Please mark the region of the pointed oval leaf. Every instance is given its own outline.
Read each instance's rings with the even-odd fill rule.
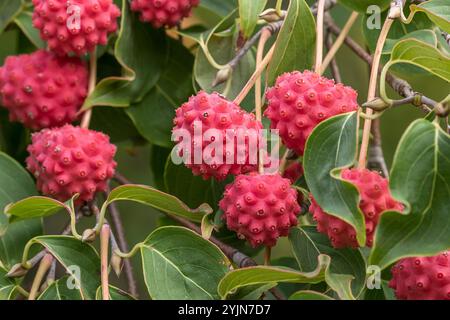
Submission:
[[[266,266],[257,266],[234,270],[228,273],[220,282],[218,287],[218,291],[221,298],[225,299],[232,294],[236,294],[240,288],[250,286],[276,282],[277,283],[283,282],[294,283],[318,283],[324,281],[326,270],[328,269],[330,262],[330,257],[324,255],[320,255],[317,260],[317,268],[310,272],[302,272],[292,269],[284,267]]]
[[[289,300],[334,300],[334,299],[322,293],[308,290],[304,290],[296,292],[289,297]]]
[[[361,12],[366,13],[368,8],[373,5],[379,6],[378,7],[382,10],[384,10],[388,8],[390,4],[391,0],[379,0],[375,2],[376,1],[370,0],[339,0],[339,2],[351,9],[357,11]]]
[[[212,300],[218,298],[217,285],[226,273],[231,263],[223,253],[214,245],[191,230],[181,227],[168,226],[159,228],[152,233],[140,246],[145,283],[152,299],[163,300],[197,300],[201,299]]]
[[[374,243],[368,264],[379,266],[382,270],[401,258],[412,256],[431,256],[450,248],[450,221],[449,217],[450,207],[450,136],[440,128],[438,124],[421,119],[412,123],[402,137],[395,155],[391,173],[390,186],[393,197],[406,205],[403,215],[397,212],[385,212],[381,217],[376,231]]]
[[[331,283],[329,283],[332,289],[338,292],[339,288],[347,288],[347,279],[337,277],[337,275],[348,275],[352,277],[351,289],[343,294],[341,298],[348,297],[359,296],[365,286],[366,272],[366,264],[364,258],[359,250],[351,249],[337,249],[333,248],[327,236],[321,234],[317,231],[315,226],[306,226],[293,228],[292,227],[289,238],[292,249],[301,271],[310,271],[316,269],[317,258],[321,253],[330,256],[331,260],[329,273],[329,277],[325,280],[329,282],[331,276]],[[334,284],[343,279],[344,283],[335,287]]]
[[[126,292],[121,289],[111,285],[109,285],[109,296],[110,300],[136,300],[135,298]],[[101,286],[97,289],[96,296],[96,300],[102,300],[102,288]]]
[[[13,159],[4,153],[0,152],[0,245],[0,260],[5,267],[10,267],[20,261],[23,249],[28,241],[35,236],[42,234],[42,223],[41,219],[33,219],[28,221],[24,221],[8,225],[8,217],[3,213],[4,207],[11,203],[36,194],[35,184],[28,173]]]
[[[128,107],[131,103],[140,101],[159,79],[162,68],[166,61],[166,39],[162,30],[156,30],[149,28],[147,24],[140,22],[137,15],[131,13],[127,1],[122,1],[122,13],[121,26],[118,38],[115,44],[114,53],[115,57],[123,68],[123,75],[102,79],[97,85],[92,93],[85,101],[82,110],[88,109],[94,106]]]
[[[304,0],[291,0],[285,20],[276,40],[276,45],[273,57],[268,69],[268,77],[267,81],[269,85],[273,84],[278,76],[286,72],[297,70],[302,71],[305,69],[311,69],[313,63],[315,48],[315,22],[313,16],[309,7]]]
[[[37,48],[43,49],[46,48],[46,42],[41,39],[40,35],[39,30],[33,27],[32,16],[32,12],[28,11],[22,11],[15,17],[14,22],[22,31],[27,37],[33,45]]]
[[[358,117],[356,112],[353,112],[333,117],[322,122],[316,127],[307,141],[303,161],[306,181],[314,198],[324,211],[345,221],[354,227],[357,233],[357,238],[358,242],[361,246],[365,245],[366,238],[364,217],[359,208],[359,195],[356,188],[350,183],[340,179],[340,169],[351,166],[355,162],[357,147],[357,140]]]
[[[82,300],[82,297],[80,291],[73,287],[72,284],[73,283],[68,276],[64,276],[51,284],[42,292],[38,298],[38,300],[50,300],[54,301],[55,300],[59,301],[66,300]]]
[[[36,196],[27,198],[6,206],[4,212],[10,216],[10,222],[14,222],[28,219],[44,217],[52,215],[61,210],[71,211],[70,206],[51,198]]]
[[[6,27],[23,8],[23,0],[3,0],[0,4],[0,34],[3,32]]]
[[[242,34],[247,39],[252,36],[257,24],[258,18],[259,20],[259,15],[263,10],[266,6],[267,0],[239,0],[239,6],[240,26]]]
[[[70,280],[72,285],[78,287],[82,299],[91,300],[95,299],[97,289],[100,284],[100,259],[95,249],[90,245],[69,236],[41,236],[31,239],[27,246],[31,246],[37,244],[44,246],[58,261],[65,269],[71,275]]]
[[[151,187],[143,185],[122,185],[111,191],[102,207],[102,211],[105,211],[109,204],[115,201],[132,201],[147,205],[167,213],[183,217],[195,222],[201,222],[204,215],[212,212],[212,208],[206,203],[202,204],[196,209],[191,209],[179,199],[169,194],[160,191]]]
[[[447,0],[432,0],[416,5],[414,4],[410,6],[411,12],[408,18],[406,23],[410,23],[413,19],[416,12],[424,12],[428,17],[432,21],[441,29],[446,32],[450,34],[450,6]]]

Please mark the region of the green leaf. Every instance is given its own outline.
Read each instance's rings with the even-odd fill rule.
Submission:
[[[330,297],[322,293],[317,292],[308,290],[303,290],[295,293],[289,297],[289,300],[335,300]]]
[[[110,300],[136,300],[135,298],[126,292],[119,288],[109,285],[109,292]],[[102,300],[102,290],[101,286],[97,289],[96,296],[96,300]]]
[[[259,15],[266,6],[267,0],[239,0],[239,6],[240,26],[243,37],[247,39],[251,37],[256,27],[258,19],[259,19]]]
[[[220,22],[222,18],[228,15],[232,11],[236,8],[236,4],[237,0],[229,0],[225,1],[221,0],[201,0],[198,7],[193,10],[193,15],[199,18],[207,23],[208,25],[213,26]]]
[[[357,11],[364,13],[366,13],[368,7],[374,5],[378,6],[382,10],[384,10],[388,8],[390,4],[391,0],[379,0],[375,2],[372,0],[339,0],[339,2],[351,9]]]
[[[102,207],[102,211],[106,210],[107,206],[114,201],[124,201],[124,200],[136,202],[147,205],[167,213],[186,218],[195,222],[201,222],[204,215],[212,212],[211,207],[207,204],[201,204],[197,209],[191,209],[179,199],[175,197],[148,186],[140,185],[123,185],[112,190]]]
[[[93,92],[85,101],[82,110],[88,109],[94,106],[99,106],[128,107],[131,103],[141,101],[158,80],[165,62],[166,48],[166,39],[162,30],[154,30],[147,25],[139,21],[138,15],[131,14],[127,1],[123,1],[121,27],[118,38],[115,44],[114,53],[117,60],[123,68],[123,75],[103,79],[98,83]]]
[[[424,2],[418,5],[414,5],[414,4],[410,6],[411,12],[408,18],[406,23],[410,23],[413,19],[416,12],[424,12],[428,17],[432,21],[441,29],[446,32],[450,34],[450,6],[447,0],[432,0]]]
[[[64,276],[51,284],[44,290],[38,298],[38,300],[82,300],[81,292],[75,288],[71,286],[73,281],[67,276]]]
[[[191,170],[185,167],[184,164],[176,165],[171,161],[170,155],[167,160],[164,175],[164,179],[166,188],[169,193],[179,198],[187,204],[192,207],[198,206],[203,203],[209,203],[213,208],[213,210],[217,210],[217,204],[220,200],[224,189],[224,183],[217,182],[213,179],[205,180],[202,177],[193,175]]]
[[[96,290],[100,284],[100,260],[98,254],[92,246],[69,236],[38,236],[29,241],[28,246],[32,246],[34,244],[40,244],[46,248],[71,275],[71,283],[78,286],[80,294],[83,299],[90,300],[95,299]],[[79,272],[75,271],[77,268]]]
[[[71,207],[54,199],[45,197],[35,196],[34,197],[30,197],[9,205],[5,207],[5,214],[11,215],[10,222],[12,222],[24,220],[49,216],[54,214],[59,211],[64,209],[69,212],[71,211]]]
[[[140,134],[150,142],[159,146],[168,147],[172,147],[171,136],[175,114],[176,109],[188,100],[189,96],[193,94],[192,77],[192,73],[194,58],[190,52],[177,41],[173,40],[169,42],[169,61],[166,68],[163,72],[155,87],[151,89],[141,102],[132,105],[125,110],[132,120]]]
[[[152,299],[161,300],[181,300],[218,299],[217,285],[228,269],[230,262],[217,247],[192,231],[185,228],[170,226],[157,229],[140,245],[145,283]]]
[[[268,282],[270,283],[266,283],[246,286],[237,291],[236,295],[231,295],[227,298],[230,300],[259,300],[264,293],[278,285],[277,284],[276,282]]]
[[[14,22],[22,31],[27,37],[33,45],[37,48],[43,49],[46,48],[46,43],[40,38],[39,30],[33,27],[32,16],[32,12],[28,11],[22,11],[15,17]]]
[[[391,173],[390,184],[391,193],[395,199],[405,204],[404,214],[392,211],[383,213],[377,228],[374,243],[369,261],[369,265],[376,265],[383,269],[401,258],[413,256],[431,256],[448,249],[450,245],[450,220],[448,214],[450,210],[450,142],[450,136],[440,128],[438,124],[421,119],[412,123],[403,136],[400,142],[395,155]]]
[[[285,72],[297,70],[301,71],[312,68],[315,49],[315,22],[313,16],[309,7],[304,0],[291,0],[285,21],[277,37],[275,51],[271,62],[268,68],[268,77],[267,81],[269,85],[273,84],[278,76]]]
[[[275,282],[278,283],[282,282],[297,283],[317,283],[322,282],[325,278],[325,273],[329,266],[330,262],[330,257],[321,254],[318,258],[317,268],[313,271],[309,272],[300,272],[290,268],[270,266],[257,266],[234,270],[228,273],[220,282],[218,288],[218,292],[221,298],[225,299],[232,294],[236,294],[238,289],[248,286],[258,285]]]
[[[395,46],[392,52],[390,61],[385,68],[387,69],[391,66],[398,63],[405,63],[414,65],[423,69],[449,82],[450,82],[450,57],[443,55],[436,47],[414,39],[408,39],[398,42]]]
[[[14,18],[23,8],[23,0],[3,0],[0,4],[0,34],[3,32],[6,27]]]
[[[7,272],[4,268],[0,267],[0,300],[10,300],[16,288],[16,283],[10,278],[6,276]]]
[[[358,137],[357,139],[358,117],[356,112],[353,112],[333,117],[322,122],[316,127],[307,141],[303,161],[306,181],[314,198],[323,210],[327,213],[343,220],[353,226],[356,230],[358,243],[363,247],[366,241],[365,224],[364,217],[359,208],[359,194],[356,187],[340,178],[340,170],[351,165],[355,162]]]
[[[220,36],[211,32],[207,32],[202,35],[200,40],[204,42],[207,46],[210,53],[217,63],[224,65],[234,58],[236,53],[235,46],[237,38],[237,32],[227,36]],[[215,91],[223,93],[226,87],[226,83],[217,86],[213,88],[212,84],[216,76],[218,70],[209,62],[203,50],[198,50],[196,56],[194,67],[194,77],[200,88],[208,92]],[[253,73],[255,68],[255,58],[251,49],[240,61],[233,71],[230,87],[227,96],[230,99],[234,99],[239,93]],[[227,26],[229,22],[233,22],[236,15],[235,12],[224,20],[213,32],[219,32],[223,26]],[[248,106],[248,100],[244,100],[243,107]],[[229,27],[233,30],[233,27]]]
[[[107,133],[110,138],[112,143],[123,142],[121,141],[132,139],[140,139],[141,137],[134,124],[126,112],[129,108],[98,107],[94,107],[93,110],[92,119],[90,124],[90,128],[94,130]]]
[[[406,40],[409,39],[415,39],[422,42],[426,43],[434,47],[437,47],[438,40],[436,34],[436,33],[431,30],[418,30],[409,33],[402,37],[398,39],[387,39],[384,46],[382,54],[391,54],[393,50],[395,45],[400,41]]]
[[[35,219],[12,224],[8,226],[8,221],[7,216],[3,213],[3,209],[10,203],[14,202],[32,195],[36,194],[35,184],[27,172],[13,159],[4,153],[0,152],[0,206],[1,210],[0,215],[0,260],[5,267],[10,267],[14,264],[20,261],[23,249],[28,240],[42,233],[42,223],[40,219]]]
[[[325,254],[331,257],[331,262],[329,272],[329,276],[326,280],[334,291],[338,291],[340,287],[347,289],[347,277],[343,278],[338,277],[338,275],[349,275],[353,278],[351,290],[342,293],[343,297],[350,298],[353,296],[359,296],[365,285],[366,273],[366,264],[364,258],[359,250],[351,249],[342,249],[340,250],[333,248],[329,241],[328,237],[317,232],[316,227],[312,226],[298,227],[292,228],[289,237],[292,249],[301,271],[311,271],[315,269],[317,265],[317,257],[321,254]],[[344,284],[338,284],[334,285],[336,281],[344,280]]]

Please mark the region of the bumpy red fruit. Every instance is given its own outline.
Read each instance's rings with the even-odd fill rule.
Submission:
[[[271,246],[275,245],[279,237],[288,235],[289,229],[293,226],[297,225],[297,216],[300,211],[300,207],[297,201],[297,191],[291,187],[288,179],[282,178],[279,174],[271,175],[260,175],[256,173],[252,173],[249,175],[241,175],[237,176],[234,182],[226,186],[224,196],[219,205],[224,214],[224,218],[229,229],[237,232],[239,238],[247,239],[252,246],[256,247],[260,245]]]
[[[450,252],[446,251],[438,255],[430,257],[424,257],[408,258],[400,260],[391,270],[393,276],[389,284],[390,287],[394,289],[397,298],[403,300],[450,300],[450,260],[449,256]]]
[[[4,66],[0,68],[0,95],[2,99],[2,105],[8,109],[11,121],[17,121],[34,130],[66,124],[76,120],[78,111],[87,95],[88,77],[88,71],[86,65],[78,58],[59,57],[50,52],[40,50],[33,53],[7,57]]]
[[[279,130],[280,137],[285,145],[300,155],[303,154],[306,142],[313,129],[322,121],[331,117],[339,114],[356,110],[358,108],[356,91],[341,84],[335,84],[333,80],[327,79],[309,71],[287,73],[282,75],[277,79],[274,87],[268,89],[266,95],[268,102],[268,106],[265,112],[265,116],[271,120],[271,128]]]
[[[93,51],[97,45],[106,45],[108,34],[117,31],[117,19],[120,15],[120,10],[112,0],[33,0],[34,7],[33,18],[33,26],[39,30],[41,38],[47,42],[50,49],[61,55],[66,55],[70,53],[74,53],[78,55],[82,55]]]
[[[109,142],[109,137],[102,133],[69,125],[58,128],[46,129],[32,135],[32,143],[28,148],[29,156],[26,161],[28,170],[36,177],[38,189],[44,194],[61,201],[66,201],[76,194],[80,195],[76,202],[79,203],[92,200],[97,192],[106,190],[108,180],[113,177],[116,165],[114,158],[116,147]]]
[[[392,198],[389,189],[388,180],[382,177],[376,172],[365,169],[347,169],[342,171],[342,178],[354,184],[360,193],[360,201],[359,206],[365,217],[366,229],[366,245],[372,247],[375,230],[382,212],[389,210],[402,211],[403,206]],[[352,226],[340,219],[324,212],[313,198],[309,209],[317,223],[317,230],[330,238],[332,245],[336,248],[351,247],[355,248],[359,246],[356,239],[356,231]]]
[[[192,170],[194,175],[200,175],[205,179],[212,177],[222,181],[229,174],[236,175],[256,170],[258,135],[262,125],[259,121],[256,121],[254,115],[246,112],[237,105],[216,93],[208,94],[202,91],[195,96],[192,96],[189,101],[176,110],[173,132],[177,137],[177,147],[179,151],[179,155],[185,158],[185,165]],[[251,146],[255,148],[254,152],[250,152]],[[214,150],[216,145],[221,152]],[[251,142],[256,140],[256,145]]]
[[[132,0],[131,5],[131,9],[141,13],[140,17],[141,21],[151,23],[156,29],[165,26],[172,27],[177,25],[182,19],[189,16],[193,7],[197,6],[201,0]]]

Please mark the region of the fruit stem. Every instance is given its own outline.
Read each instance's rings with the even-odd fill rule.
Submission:
[[[255,84],[256,81],[260,76],[271,60],[272,57],[274,52],[275,46],[275,44],[274,44],[261,62],[261,63],[256,69],[252,76],[238,95],[234,100],[234,103],[238,105],[242,102]]]
[[[323,74],[332,60],[335,56],[337,52],[343,44],[346,37],[359,16],[358,12],[352,12],[341,32],[329,50],[322,63],[319,73],[321,75]]]
[[[314,70],[316,73],[320,73],[321,69],[322,62],[323,56],[323,46],[324,34],[323,30],[324,22],[325,0],[318,0],[317,18],[316,27],[317,40],[316,45],[315,67]]]
[[[262,92],[261,75],[259,75],[256,80],[255,85],[255,108],[256,118],[258,122],[262,122]],[[263,58],[264,50],[267,40],[271,37],[271,33],[268,29],[264,29],[260,37],[257,50],[256,61],[256,69],[258,69],[262,62]],[[264,174],[264,163],[263,154],[261,149],[262,141],[259,141],[260,148],[258,148],[258,170],[259,174]]]
[[[266,266],[270,266],[271,254],[271,248],[270,246],[266,246],[265,248],[264,261],[264,265]]]
[[[94,50],[90,55],[90,59],[89,63],[90,69],[89,81],[88,90],[88,97],[91,95],[94,90],[96,85],[97,63],[96,50]],[[90,123],[92,115],[92,108],[86,110],[83,116],[81,123],[81,127],[86,129],[89,128]]]
[[[376,95],[378,72],[379,69],[382,51],[389,32],[394,20],[388,16],[385,21],[379,36],[376,48],[373,59],[371,70],[369,85],[367,100],[368,102],[374,100]],[[373,109],[367,108],[365,120],[364,125],[363,134],[360,153],[359,158],[359,163],[358,167],[363,170],[366,166],[366,161],[370,136],[372,119]],[[360,113],[362,112],[360,109]]]
[[[100,242],[101,264],[101,275],[102,297],[103,300],[110,300],[109,294],[108,271],[108,261],[109,239],[111,230],[108,224],[103,224],[100,235]]]
[[[42,259],[40,263],[32,284],[32,285],[28,298],[28,300],[35,300],[37,296],[40,285],[45,275],[50,268],[52,264],[53,260],[53,256],[49,253],[47,253]]]

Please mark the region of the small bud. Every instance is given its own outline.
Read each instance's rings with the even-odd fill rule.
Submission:
[[[113,251],[110,263],[117,277],[120,277],[123,265],[123,259],[114,252]]]
[[[447,117],[450,113],[450,108],[448,103],[441,103],[443,102],[439,103],[435,106],[435,109],[434,109],[437,116],[443,118]]]
[[[262,12],[259,16],[259,18],[264,20],[269,23],[276,22],[284,18],[286,14],[286,11],[282,10],[281,13],[281,15],[278,13],[276,9],[271,8]]]
[[[7,274],[6,276],[10,278],[17,278],[22,277],[27,274],[28,270],[29,269],[24,268],[21,263],[18,263],[14,265]]]
[[[85,242],[93,242],[95,240],[96,236],[96,231],[93,229],[87,229],[83,232],[82,237],[82,241]]]
[[[232,69],[230,66],[226,66],[226,67],[218,71],[214,80],[212,84],[212,87],[215,87],[227,81],[231,75],[232,71]]]
[[[375,111],[382,111],[390,107],[391,105],[380,98],[375,98],[375,99],[365,103],[362,106],[366,108],[370,108],[374,110]]]

